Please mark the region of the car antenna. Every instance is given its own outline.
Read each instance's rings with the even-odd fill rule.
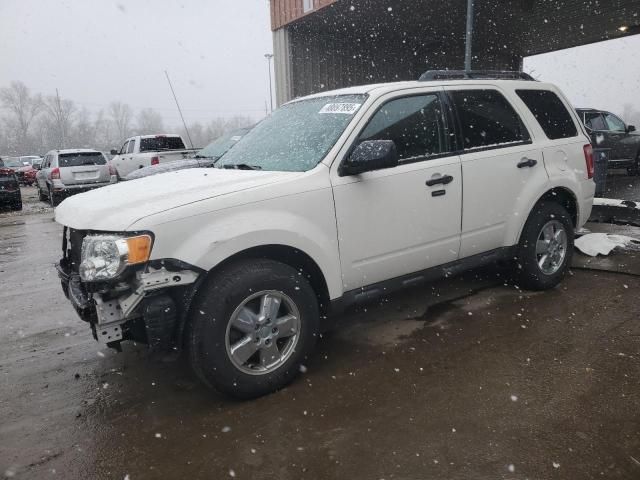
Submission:
[[[172,93],[184,127],[192,149],[194,148],[189,132],[180,107],[179,103],[174,90],[167,71],[165,69],[165,74],[170,87]]]

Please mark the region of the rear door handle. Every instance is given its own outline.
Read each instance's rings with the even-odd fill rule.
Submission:
[[[436,177],[426,181],[426,185],[428,186],[432,186],[440,184],[444,185],[448,184],[452,182],[454,178],[450,175],[443,175],[445,176]]]
[[[537,164],[537,160],[524,157],[520,161],[517,165],[518,168],[531,167],[535,166]]]

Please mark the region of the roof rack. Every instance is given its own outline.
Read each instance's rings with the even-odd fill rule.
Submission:
[[[535,79],[530,75],[521,71],[480,70],[428,70],[420,76],[419,81],[453,80],[462,79],[470,80],[473,79],[503,79],[520,80],[535,81]]]

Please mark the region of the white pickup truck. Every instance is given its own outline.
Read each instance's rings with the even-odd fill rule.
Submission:
[[[115,168],[118,178],[123,178],[134,170],[152,165],[188,158],[194,155],[197,149],[187,149],[181,136],[176,134],[159,134],[157,135],[144,135],[134,136],[126,139],[120,150],[111,150],[111,154],[116,156],[111,161],[112,166]]]
[[[254,397],[281,388],[291,381],[307,361],[327,318],[356,303],[366,302],[397,289],[501,260],[511,264],[517,286],[540,291],[556,287],[570,267],[575,229],[582,228],[591,211],[595,188],[592,147],[575,110],[555,86],[535,81],[517,71],[513,79],[474,79],[468,71],[439,81],[430,71],[423,80],[354,87],[300,98],[279,108],[238,141],[212,168],[180,170],[112,185],[65,199],[56,210],[56,221],[64,226],[59,271],[63,290],[83,320],[90,324],[96,339],[118,349],[122,340],[143,341],[158,349],[185,348],[195,372],[207,384],[236,397]]]

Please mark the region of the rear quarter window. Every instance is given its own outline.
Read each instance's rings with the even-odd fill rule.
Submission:
[[[547,137],[552,140],[556,139],[569,138],[577,136],[578,131],[570,114],[560,99],[554,92],[546,90],[516,90],[517,94],[529,109],[540,125]]]

